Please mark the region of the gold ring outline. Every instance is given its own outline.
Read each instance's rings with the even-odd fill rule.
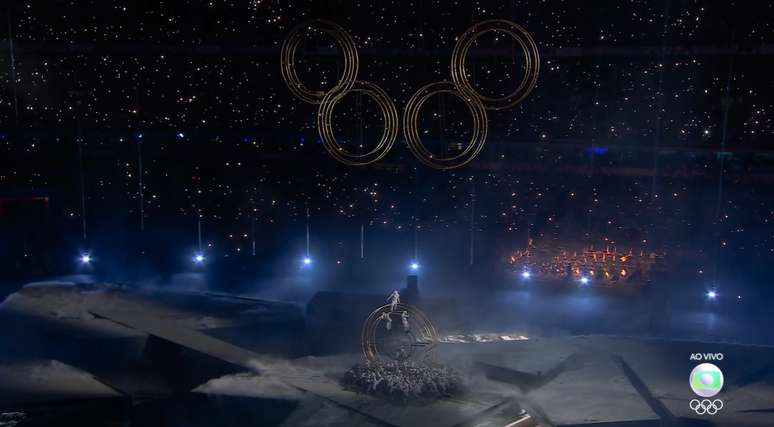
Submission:
[[[408,147],[417,159],[424,164],[437,169],[446,170],[455,168],[465,165],[474,159],[485,145],[488,128],[488,122],[486,110],[480,99],[458,90],[457,86],[451,82],[443,81],[429,84],[419,89],[410,99],[406,107],[403,118],[404,133]],[[438,157],[428,150],[421,141],[418,130],[419,111],[429,97],[444,93],[448,93],[456,96],[464,101],[473,116],[473,133],[467,147],[459,154],[449,157]]]
[[[323,99],[318,109],[317,120],[318,131],[324,146],[329,153],[338,161],[351,166],[362,166],[376,162],[389,153],[398,135],[399,119],[397,108],[386,92],[377,85],[373,83],[362,81],[356,81],[351,89],[345,92],[329,92]],[[382,112],[384,123],[384,130],[378,144],[369,152],[362,154],[354,154],[349,152],[336,141],[332,125],[332,115],[335,105],[342,99],[351,92],[360,92],[374,99]]]
[[[540,66],[540,60],[538,48],[532,36],[521,26],[508,20],[495,19],[478,22],[466,30],[459,38],[452,53],[451,66],[452,80],[461,92],[465,92],[478,98],[488,110],[501,110],[510,108],[521,102],[534,88],[537,82]],[[480,94],[471,84],[465,71],[466,59],[473,42],[485,33],[490,31],[503,32],[512,37],[520,46],[524,54],[525,62],[525,70],[523,78],[517,88],[509,94],[503,97],[490,97]]]
[[[290,90],[296,97],[308,103],[319,104],[326,95],[331,92],[346,92],[350,90],[356,81],[359,65],[359,59],[357,49],[353,40],[349,33],[337,24],[331,21],[317,19],[302,23],[293,28],[283,43],[281,51],[281,70],[283,79]],[[304,36],[314,28],[332,36],[344,52],[344,68],[341,77],[333,88],[327,91],[311,90],[304,85],[298,76],[294,60],[297,48]]]

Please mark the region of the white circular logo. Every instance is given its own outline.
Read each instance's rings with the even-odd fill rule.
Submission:
[[[724,379],[722,371],[715,365],[710,363],[702,363],[695,367],[690,374],[689,383],[691,388],[696,395],[703,397],[712,397],[718,394],[723,387]]]
[[[722,400],[718,399],[713,400],[705,399],[700,400],[696,399],[692,399],[689,404],[690,409],[691,409],[699,415],[714,415],[721,410],[722,410],[724,405]]]

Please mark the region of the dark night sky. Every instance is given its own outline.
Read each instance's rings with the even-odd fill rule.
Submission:
[[[443,247],[443,233],[466,234],[472,181],[478,194],[476,227],[489,238],[492,255],[523,245],[528,234],[542,239],[702,252],[709,261],[749,259],[761,266],[774,256],[773,140],[774,134],[774,2],[640,1],[527,1],[505,2],[427,1],[356,2],[178,1],[18,1],[0,12],[13,33],[15,80],[6,30],[0,37],[0,198],[46,195],[52,200],[46,217],[59,248],[70,250],[82,229],[76,133],[79,121],[83,138],[87,220],[92,236],[79,247],[136,248],[151,239],[178,253],[194,244],[196,209],[201,209],[211,254],[239,256],[249,251],[254,229],[262,236],[262,254],[299,248],[306,206],[312,210],[320,246],[329,241],[331,260],[352,257],[351,241],[335,236],[365,224],[391,245],[407,247],[414,222]],[[353,35],[361,56],[359,78],[379,84],[401,109],[421,85],[449,78],[449,61],[455,38],[474,22],[490,18],[508,18],[526,27],[537,41],[542,57],[538,87],[515,109],[489,113],[489,143],[476,161],[451,173],[429,170],[413,158],[400,137],[392,152],[376,167],[358,169],[336,163],[318,142],[314,106],[294,98],[280,78],[279,47],[291,27],[311,17],[336,20]],[[422,112],[422,132],[433,147],[467,136],[471,118],[454,98],[439,97]],[[344,142],[367,145],[381,133],[380,119],[369,99],[352,96],[341,103],[335,116],[337,134]],[[337,77],[343,60],[330,39],[320,37],[301,46],[299,72],[308,85],[322,87]],[[511,88],[521,71],[521,59],[478,52],[469,59],[471,73],[481,91],[497,94]],[[138,141],[142,140],[145,234],[139,232]],[[473,48],[510,48],[510,39],[485,36]],[[27,230],[30,221],[15,219],[4,230]]]

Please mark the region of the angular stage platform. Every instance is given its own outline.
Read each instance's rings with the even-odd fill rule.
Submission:
[[[94,404],[104,409],[105,416],[134,426],[162,416],[167,425],[193,425],[218,416],[228,425],[341,426],[567,426],[770,426],[774,409],[774,349],[765,347],[593,336],[537,338],[515,341],[440,344],[435,351],[435,360],[460,371],[467,387],[461,396],[407,405],[388,402],[344,389],[338,380],[352,365],[361,361],[360,354],[344,353],[315,357],[304,355],[307,330],[299,308],[285,304],[226,296],[153,291],[137,292],[120,286],[49,284],[23,288],[0,305],[5,345],[13,344],[13,359],[4,361],[0,405],[3,411],[25,411],[31,419],[46,419],[74,400],[91,402],[83,407],[96,414]],[[725,390],[721,393],[726,406],[713,417],[696,415],[688,406],[693,396],[687,378],[695,363],[688,358],[696,352],[724,352]],[[78,410],[62,417],[62,426],[78,418]],[[192,405],[196,408],[196,417],[182,416]]]

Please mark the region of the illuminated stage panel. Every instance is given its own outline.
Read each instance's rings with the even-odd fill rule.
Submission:
[[[440,344],[439,353],[451,358],[457,363],[472,364],[482,370],[488,379],[512,387],[517,399],[528,409],[532,407],[552,425],[561,426],[624,422],[639,426],[660,425],[660,418],[625,377],[619,365],[603,349],[587,348],[584,338],[556,338],[490,343],[464,344]]]
[[[84,401],[98,399],[110,399],[123,400],[124,396],[115,390],[101,382],[90,374],[79,369],[56,361],[40,361],[28,363],[0,366],[0,401],[4,404],[30,404],[50,402],[56,400]]]
[[[548,382],[564,370],[579,349],[568,341],[536,339],[530,340],[456,344],[440,344],[438,352],[442,360],[451,364],[461,364],[482,370],[489,379],[510,383],[517,387],[525,393]]]
[[[627,423],[638,426],[661,426],[661,419],[626,378],[619,364],[611,357],[596,354],[585,355],[579,360],[581,369],[567,369],[545,385],[530,392],[528,397],[539,404],[551,423],[558,426],[572,426],[620,423]],[[588,398],[594,396],[593,400]]]
[[[111,320],[121,325],[135,329],[227,362],[237,366],[252,370],[249,361],[258,357],[255,353],[214,338],[200,332],[177,325],[173,322],[157,318],[150,318],[140,312],[115,311],[93,308],[89,311],[96,316]]]

